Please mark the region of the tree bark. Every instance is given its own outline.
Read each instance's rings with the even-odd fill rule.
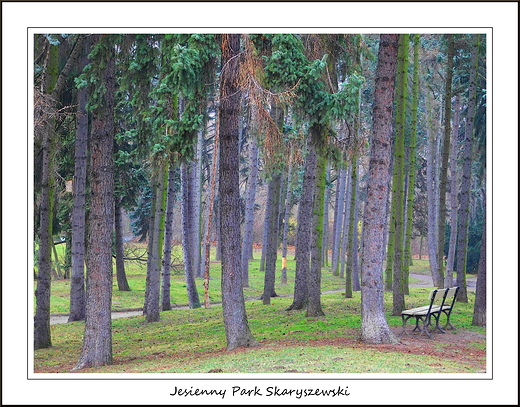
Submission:
[[[249,276],[248,269],[249,261],[252,257],[253,232],[254,224],[254,209],[258,176],[258,146],[256,138],[253,136],[250,141],[250,171],[247,183],[244,222],[244,233],[241,256],[242,274],[242,283],[244,287],[249,286]]]
[[[266,229],[265,265],[264,282],[264,290],[262,296],[263,304],[266,305],[270,304],[270,298],[277,296],[275,289],[275,276],[278,244],[279,212],[279,205],[281,189],[281,173],[278,172],[273,174],[268,186],[268,195],[266,209],[266,220],[268,223]]]
[[[291,188],[292,180],[293,169],[292,156],[292,150],[291,155],[286,183],[286,191],[284,211],[283,225],[282,240],[282,261],[281,282],[282,286],[287,284],[287,264],[288,238],[289,221],[292,205],[292,186]]]
[[[405,142],[405,119],[407,95],[408,69],[408,59],[409,37],[408,33],[400,35],[399,76],[399,89],[397,93],[398,103],[397,127],[395,147],[394,176],[392,187],[392,201],[395,206],[395,216],[394,220],[395,242],[393,280],[392,284],[393,300],[393,311],[392,315],[397,316],[405,309],[404,304],[404,285],[402,272],[403,270],[404,236],[404,213],[405,193],[404,182],[405,150],[404,146]]]
[[[171,299],[170,295],[171,277],[171,260],[172,246],[173,224],[173,213],[176,196],[176,190],[175,186],[176,180],[176,172],[174,169],[170,168],[168,172],[168,187],[167,196],[166,215],[164,233],[164,248],[162,278],[162,296],[161,307],[162,311],[171,310]]]
[[[353,158],[350,175],[350,186],[351,184],[350,202],[347,202],[350,206],[349,213],[348,230],[345,238],[347,239],[348,255],[346,267],[345,298],[352,298],[353,294],[353,291],[356,287],[359,292],[359,279],[354,280],[354,265],[358,255],[357,230],[356,214],[357,210],[356,208],[357,198],[357,188],[358,178],[357,174],[358,168],[358,159],[356,154]],[[346,201],[345,206],[347,205]]]
[[[439,206],[438,229],[438,243],[437,262],[439,269],[439,280],[441,284],[438,288],[444,288],[444,250],[445,234],[446,212],[446,195],[448,179],[448,162],[450,150],[451,118],[452,83],[453,73],[454,43],[453,34],[447,34],[448,38],[447,69],[446,78],[444,112],[444,129],[443,146],[440,166],[439,189]]]
[[[86,299],[86,319],[82,350],[77,364],[74,370],[95,366],[100,366],[112,363],[111,303],[113,274],[112,265],[112,234],[114,227],[114,179],[113,175],[114,167],[113,159],[114,133],[115,59],[112,36],[100,36],[99,43],[103,44],[106,48],[101,66],[104,66],[101,79],[106,89],[103,99],[102,106],[93,112],[90,177],[91,197],[88,234],[87,260]]]
[[[461,302],[468,302],[467,292],[466,275],[467,252],[468,246],[470,197],[471,179],[471,170],[473,154],[474,122],[476,107],[476,100],[477,88],[476,84],[479,52],[478,51],[478,34],[476,40],[472,48],[472,66],[470,72],[468,95],[468,103],[464,141],[462,155],[462,169],[459,199],[457,250],[456,262],[457,266],[457,284],[460,288],[457,300]]]
[[[435,174],[437,163],[435,143],[435,132],[433,124],[431,100],[431,96],[428,92],[427,99],[427,108],[428,124],[427,128],[428,138],[427,169],[427,187],[428,209],[428,223],[427,238],[429,263],[434,286],[438,286],[440,276],[439,267],[437,262],[438,238],[438,223],[437,219],[438,209],[438,202],[436,198],[436,193],[438,186]]]
[[[266,216],[265,241],[266,245],[265,250],[265,263],[264,286],[264,291],[262,296],[263,304],[266,305],[270,304],[270,298],[277,296],[275,289],[275,278],[277,255],[279,244],[279,227],[282,176],[281,170],[275,169],[270,171],[271,180],[269,181],[267,202],[266,207]],[[280,132],[283,130],[284,116],[283,110],[277,103],[273,103],[271,109],[270,113]]]
[[[325,192],[324,201],[323,230],[322,253],[322,267],[329,267],[329,257],[328,253],[329,249],[329,208],[331,189],[328,185],[330,180],[330,163],[327,165],[325,178],[326,180]]]
[[[477,326],[485,327],[486,323],[487,297],[486,293],[487,289],[486,266],[486,232],[486,198],[484,193],[484,224],[481,241],[481,247],[476,286],[476,293],[473,316],[472,325]]]
[[[338,276],[339,274],[340,258],[341,238],[343,230],[342,230],[344,211],[345,205],[346,207],[345,196],[346,182],[347,172],[345,168],[339,168],[337,172],[337,178],[338,185],[335,203],[333,231],[332,256],[331,267],[333,275]]]
[[[404,286],[405,294],[409,294],[409,267],[412,263],[411,242],[413,234],[413,213],[415,197],[416,161],[417,118],[418,114],[419,88],[419,56],[420,34],[414,35],[414,63],[413,76],[412,99],[412,110],[409,155],[409,162],[406,213],[406,223],[403,271]]]
[[[40,226],[38,234],[39,245],[38,258],[38,268],[37,285],[35,293],[36,301],[36,312],[34,318],[34,349],[48,348],[52,346],[50,327],[50,307],[53,239],[52,232],[54,205],[54,178],[53,174],[54,130],[54,119],[45,112],[34,112],[42,115],[42,148],[41,193],[40,218]],[[76,43],[64,67],[58,75],[58,47],[50,44],[47,50],[45,68],[43,75],[42,88],[44,94],[49,96],[52,109],[57,109],[56,102],[58,100],[66,79],[75,63],[83,47],[85,36],[79,35]]]
[[[388,187],[391,150],[391,139],[393,131],[393,102],[394,84],[396,72],[398,34],[381,34],[380,39],[378,62],[376,72],[373,113],[373,128],[372,141],[369,165],[369,175],[367,189],[367,197],[364,214],[362,265],[361,304],[362,323],[360,336],[362,341],[368,343],[394,343],[398,341],[390,329],[385,317],[383,275],[382,270],[384,250],[384,226],[386,222],[386,202],[388,198]]]
[[[182,200],[182,242],[184,258],[184,266],[188,299],[190,308],[198,308],[201,306],[195,282],[195,271],[193,265],[193,255],[194,251],[192,246],[193,242],[192,236],[193,232],[193,216],[192,212],[193,208],[192,202],[193,196],[190,192],[189,183],[188,164],[184,163],[181,166],[181,178]]]
[[[357,195],[354,204],[354,215],[353,220],[354,224],[353,233],[353,239],[350,251],[351,251],[352,263],[352,279],[353,291],[360,291],[361,289],[359,271],[359,240],[358,223],[359,201],[358,186],[359,184],[356,178],[356,182],[353,186],[353,192]],[[355,164],[357,168],[360,166],[357,158]]]
[[[324,129],[320,126],[314,125],[310,130],[311,142],[316,145],[317,158],[316,171],[316,175],[312,213],[312,224],[311,243],[310,247],[311,255],[310,268],[307,276],[308,292],[308,299],[306,317],[314,317],[324,315],[321,304],[321,286],[323,229],[324,207],[324,200],[326,185],[326,179],[327,159],[323,150],[323,146],[325,142]]]
[[[184,259],[184,268],[186,276],[190,275],[194,275],[193,256],[194,251],[192,246],[193,244],[193,209],[193,192],[190,187],[191,173],[191,165],[188,163],[181,163],[181,202],[182,224],[182,244]]]
[[[124,255],[123,229],[122,222],[122,209],[120,204],[116,203],[115,208],[115,240],[116,262],[116,275],[118,286],[119,291],[131,291],[125,272]]]
[[[304,309],[308,301],[308,292],[307,281],[310,264],[310,246],[312,226],[312,212],[315,184],[317,159],[315,146],[313,142],[308,141],[307,145],[308,149],[305,161],[305,171],[304,175],[302,197],[299,204],[298,211],[295,254],[296,265],[293,303],[289,306],[288,310],[297,310]]]
[[[216,233],[216,244],[215,257],[215,261],[221,261],[222,259],[222,254],[221,256],[222,251],[221,238],[220,233]],[[215,220],[215,228],[219,231],[220,219],[219,198],[218,193],[215,199],[215,203],[217,203],[215,206],[215,214],[214,212]]]
[[[348,213],[349,209],[348,205],[344,205],[344,209],[342,231],[342,242],[340,256],[340,269],[339,276],[341,279],[345,278],[346,259],[348,248],[348,234],[350,217]],[[347,184],[345,190],[345,202],[351,202],[352,187],[352,179],[351,174],[352,168],[352,164],[350,164],[346,175],[347,177]]]
[[[264,215],[262,240],[261,255],[259,267],[259,271],[261,272],[265,272],[266,255],[268,236],[269,232],[268,228],[270,224],[270,220],[269,218],[270,214],[269,209],[266,204]]]
[[[453,276],[456,250],[457,236],[457,207],[458,173],[457,169],[458,149],[458,138],[460,119],[459,121],[460,105],[460,95],[455,95],[454,107],[454,111],[452,137],[450,157],[450,212],[450,235],[449,248],[446,268],[445,287],[452,287],[454,284]]]
[[[52,235],[54,192],[53,161],[52,162],[54,138],[53,133],[54,120],[43,112],[34,112],[41,114],[42,126],[42,151],[41,184],[40,223],[38,233],[38,266],[37,285],[35,293],[36,299],[36,312],[34,318],[34,349],[48,348],[52,346],[50,327],[50,305],[52,266],[52,251],[53,239]],[[44,94],[51,94],[57,80],[58,60],[58,51],[57,46],[48,44],[44,75],[42,86]]]
[[[215,135],[214,148],[211,176],[211,184],[209,194],[209,202],[207,212],[206,232],[205,241],[204,271],[204,300],[205,308],[210,308],[209,291],[209,283],[210,277],[209,268],[210,260],[211,238],[212,223],[214,210],[215,196],[215,190],[217,179],[218,166],[219,144],[220,137],[218,131],[218,123],[217,126],[217,130]]]
[[[85,319],[85,217],[87,162],[88,124],[88,114],[86,109],[87,99],[87,90],[84,86],[83,88],[78,89],[77,96],[78,107],[76,121],[75,164],[73,187],[72,234],[72,254],[71,258],[72,266],[72,270],[70,292],[70,309],[68,322],[71,322]],[[88,49],[84,49],[79,69],[83,69],[88,64]]]
[[[231,350],[236,348],[253,346],[257,344],[249,328],[245,306],[242,284],[240,224],[239,195],[239,132],[240,92],[237,86],[236,76],[239,69],[240,34],[222,34],[222,69],[220,83],[219,130],[220,142],[219,177],[220,229],[222,251],[222,304],[227,343],[227,349]]]
[[[71,230],[66,230],[64,231],[65,237],[64,235],[65,241],[65,245],[64,266],[64,271],[63,278],[66,279],[70,279],[71,277],[71,250],[72,252],[71,245]]]
[[[155,189],[153,210],[153,220],[151,224],[149,251],[148,253],[149,259],[147,274],[146,303],[143,312],[146,316],[146,322],[159,322],[161,309],[160,303],[161,258],[164,227],[166,191],[165,180],[167,171],[164,163],[160,163],[153,177],[155,177],[154,188]]]
[[[50,316],[50,305],[52,262],[52,250],[53,240],[52,233],[53,195],[53,186],[54,182],[51,174],[52,162],[51,164],[52,138],[51,133],[52,129],[50,124],[43,135],[42,148],[43,152],[41,180],[40,226],[39,230],[38,271],[36,293],[36,311],[34,319],[34,348],[38,349],[51,347]]]
[[[152,175],[150,180],[151,198],[151,206],[148,223],[148,228],[147,233],[148,237],[147,244],[147,271],[145,285],[145,295],[143,307],[143,315],[147,316],[149,301],[150,303],[150,296],[151,284],[150,284],[152,272],[153,267],[152,266],[154,259],[153,253],[154,249],[154,243],[155,235],[154,231],[155,217],[155,212],[157,188],[157,179]]]
[[[189,173],[190,177],[190,191],[191,197],[190,201],[191,207],[191,213],[190,244],[192,252],[192,265],[194,276],[203,277],[200,273],[201,251],[201,230],[200,226],[201,216],[201,173],[200,169],[201,165],[202,139],[202,133],[198,131],[195,160],[190,163],[190,169]]]
[[[71,322],[85,319],[85,217],[86,191],[87,169],[88,121],[88,114],[86,109],[87,101],[87,90],[84,86],[83,88],[78,89],[77,96],[76,137],[75,146],[73,190],[72,229],[72,251],[71,255],[72,269],[70,287],[70,308],[68,322]],[[80,64],[81,71],[88,64],[88,49],[84,49]]]

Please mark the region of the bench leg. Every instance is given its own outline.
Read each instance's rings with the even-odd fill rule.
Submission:
[[[420,329],[419,324],[420,319],[422,322],[422,317],[416,317],[416,323],[414,329],[413,328],[412,332],[418,331],[421,331],[421,327]]]
[[[403,325],[402,326],[402,331],[397,335],[400,336],[405,333],[408,335],[410,334],[405,330],[406,323],[410,317],[411,316],[405,317],[404,315],[400,315],[402,316],[402,321]]]
[[[440,313],[436,315],[434,313],[433,317],[435,318],[435,326],[432,330],[432,332],[436,330],[438,330],[440,333],[445,334],[446,332],[441,328],[439,324],[440,318]],[[430,325],[431,323],[431,319],[429,324]]]
[[[443,328],[444,329],[448,329],[448,325],[450,327],[449,329],[456,329],[452,324],[450,320],[451,315],[451,311],[450,313],[447,313],[446,311],[442,311],[447,315],[447,321]]]
[[[420,331],[419,337],[424,333],[431,339],[432,337],[427,327],[431,324],[431,317],[427,318],[422,316],[415,316],[416,320],[415,322],[415,326],[412,332]],[[404,334],[410,335],[410,333],[406,331],[406,322],[414,315],[406,316],[402,315],[402,322],[403,320],[402,331],[397,335],[400,336]],[[422,322],[422,326],[418,326],[420,321]],[[438,327],[438,318],[436,321]]]
[[[431,340],[432,336],[428,330],[428,327],[431,323],[431,316],[429,317],[424,319],[423,324],[420,335],[421,335],[424,333],[426,333],[429,338],[430,338]]]
[[[448,322],[443,328],[444,329],[451,329],[456,330],[456,328],[450,323],[452,322]]]

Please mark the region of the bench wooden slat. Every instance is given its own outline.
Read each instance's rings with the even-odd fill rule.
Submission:
[[[440,306],[432,306],[431,311],[429,306],[421,306],[423,307],[419,307],[408,310],[402,312],[403,315],[425,315],[428,313],[429,309],[430,313],[439,311],[440,310]]]

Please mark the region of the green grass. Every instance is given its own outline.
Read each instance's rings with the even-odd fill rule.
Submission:
[[[119,291],[115,274],[113,280],[113,290],[112,307],[114,311],[120,310],[141,308],[144,302],[146,275],[146,267],[143,263],[129,262],[126,265],[126,273],[131,291]],[[51,313],[68,313],[70,305],[69,301],[70,293],[70,280],[53,280],[51,287]],[[259,298],[263,292],[264,280],[263,272],[259,272],[261,251],[255,251],[255,260],[250,262],[249,271],[250,269],[249,287],[244,287],[244,296],[248,299]],[[281,256],[278,256],[275,289],[276,293],[281,296],[293,295],[294,286],[295,262],[292,256],[288,256],[287,265],[288,285],[282,285],[280,281]],[[185,279],[184,275],[178,275],[172,274],[170,296],[172,306],[187,306],[187,295]],[[221,302],[221,270],[220,263],[212,260],[210,267],[210,279],[209,290],[211,302]],[[339,290],[344,290],[344,281],[324,268],[321,285],[322,291]],[[414,260],[414,264],[410,268],[410,273],[426,274],[430,272],[427,260]],[[201,302],[203,302],[204,290],[203,279],[197,279],[196,282]],[[64,245],[57,245],[58,255],[63,256]],[[214,260],[214,249],[210,258]],[[411,278],[409,282],[413,283],[415,279]]]
[[[420,259],[422,260],[417,259],[413,259],[413,263],[410,267],[410,273],[425,274],[431,274],[431,272],[429,266],[429,262],[428,260]]]
[[[119,310],[141,308],[144,302],[146,278],[146,265],[141,263],[129,262],[125,265],[127,277],[131,291],[118,291],[115,273],[113,279],[113,286],[112,309],[115,311]],[[69,313],[70,280],[53,280],[51,286],[51,313]],[[264,280],[264,273],[259,271],[261,252],[256,250],[255,259],[250,262],[249,271],[250,269],[249,287],[244,287],[244,295],[246,299],[259,298],[263,292]],[[278,256],[276,276],[275,291],[280,296],[293,295],[294,286],[295,262],[292,256],[288,256],[287,265],[288,285],[282,285],[280,281],[281,256]],[[172,274],[171,279],[170,299],[173,306],[184,306],[188,304],[185,276]],[[218,302],[222,301],[221,292],[221,267],[220,262],[214,262],[214,249],[211,255],[209,293],[210,302]],[[344,290],[344,280],[325,270],[322,276],[322,291],[337,290]],[[204,294],[204,279],[196,279],[196,284],[201,302],[203,302]],[[63,256],[64,245],[57,245],[59,255]]]
[[[357,341],[361,324],[360,292],[354,292],[353,298],[345,299],[343,293],[343,280],[324,269],[322,280],[322,291],[341,290],[322,295],[323,317],[305,318],[305,311],[285,311],[292,301],[294,273],[294,261],[288,258],[288,286],[283,286],[277,281],[276,290],[280,297],[272,298],[271,305],[264,305],[258,298],[263,290],[263,273],[258,271],[259,259],[250,263],[250,287],[245,289],[247,315],[251,332],[261,346],[227,352],[221,305],[213,305],[208,309],[177,309],[161,312],[161,321],[147,324],[144,315],[112,320],[113,351],[114,365],[85,369],[84,372],[107,373],[159,373],[203,373],[218,369],[224,373],[285,373],[289,372],[326,373],[470,373],[482,370],[483,361],[462,360],[425,354],[408,353],[395,350],[382,352],[377,346],[364,346]],[[34,367],[37,372],[69,372],[77,362],[81,349],[84,327],[84,322],[51,325],[52,348],[34,351]],[[113,295],[113,309],[143,307],[146,269],[128,263],[127,272],[132,292],[119,292],[115,283]],[[468,330],[485,334],[485,328],[472,327],[471,322],[474,303],[474,293],[469,293],[469,303],[457,303],[451,318],[457,329],[452,335]],[[52,281],[51,312],[68,312],[69,281]],[[172,276],[172,301],[179,305],[186,304],[186,289],[183,276]],[[212,301],[220,301],[220,263],[212,262],[210,290]],[[406,306],[410,308],[424,304],[430,288],[412,288],[406,298]],[[384,294],[388,325],[392,327],[401,326],[401,317],[390,316],[392,308],[392,294],[388,292]],[[455,352],[448,344],[430,341],[433,350]],[[485,350],[485,341],[464,344],[466,350]],[[198,279],[199,295],[203,297],[202,280]],[[414,267],[420,268],[426,265],[416,261]]]
[[[304,311],[286,311],[291,298],[275,298],[270,306],[263,305],[261,301],[248,301],[246,306],[250,328],[256,339],[262,346],[228,352],[224,349],[226,343],[221,305],[206,308],[163,311],[159,322],[146,324],[144,315],[113,320],[113,345],[114,365],[88,369],[85,372],[110,373],[126,372],[131,373],[164,372],[177,373],[204,373],[216,368],[225,373],[273,373],[277,372],[338,373],[433,373],[437,372],[470,373],[480,370],[473,363],[456,361],[448,357],[444,359],[435,356],[397,352],[382,352],[376,347],[363,347],[356,341],[360,326],[360,295],[357,291],[352,299],[346,299],[339,293],[323,295],[323,308],[326,315],[318,318],[306,318]],[[37,350],[34,354],[34,366],[37,371],[58,372],[66,373],[73,367],[79,356],[84,326],[83,321],[52,326],[53,348]],[[471,327],[472,304],[458,304],[453,319],[459,331],[470,329],[485,332],[483,328]],[[393,327],[401,325],[400,318],[390,316],[391,295],[385,295],[388,324]],[[412,288],[412,294],[407,298],[412,302],[419,302],[424,298],[425,290]],[[433,342],[439,350],[446,345]],[[477,343],[474,350],[485,345]]]

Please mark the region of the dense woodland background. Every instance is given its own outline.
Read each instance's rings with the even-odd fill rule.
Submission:
[[[222,261],[223,310],[228,349],[256,343],[247,326],[242,288],[248,284],[248,265],[253,246],[262,248],[262,269],[265,273],[264,305],[275,295],[274,279],[295,279],[294,301],[290,309],[304,309],[308,317],[320,315],[320,275],[329,272],[345,278],[345,295],[362,290],[363,340],[374,343],[395,341],[382,316],[379,301],[384,290],[393,292],[394,316],[402,312],[407,288],[408,269],[414,257],[428,258],[435,287],[461,286],[460,301],[467,302],[466,273],[478,274],[474,324],[486,325],[485,273],[486,191],[486,35],[470,34],[120,34],[37,34],[34,39],[34,211],[36,303],[34,348],[50,347],[49,306],[52,279],[71,279],[70,321],[86,319],[84,345],[78,367],[111,363],[110,308],[113,274],[119,290],[130,290],[125,274],[125,261],[134,256],[131,242],[146,242],[146,253],[138,253],[147,268],[146,299],[142,307],[148,323],[159,320],[161,311],[170,309],[169,280],[173,268],[182,265],[190,308],[208,306],[208,292],[197,293],[195,279],[208,279],[210,247],[216,248],[216,259]],[[288,249],[296,257],[296,275],[276,269],[276,257],[288,258]],[[66,263],[55,264],[53,251],[58,244],[67,245]],[[174,245],[182,246],[182,258],[171,258]]]

